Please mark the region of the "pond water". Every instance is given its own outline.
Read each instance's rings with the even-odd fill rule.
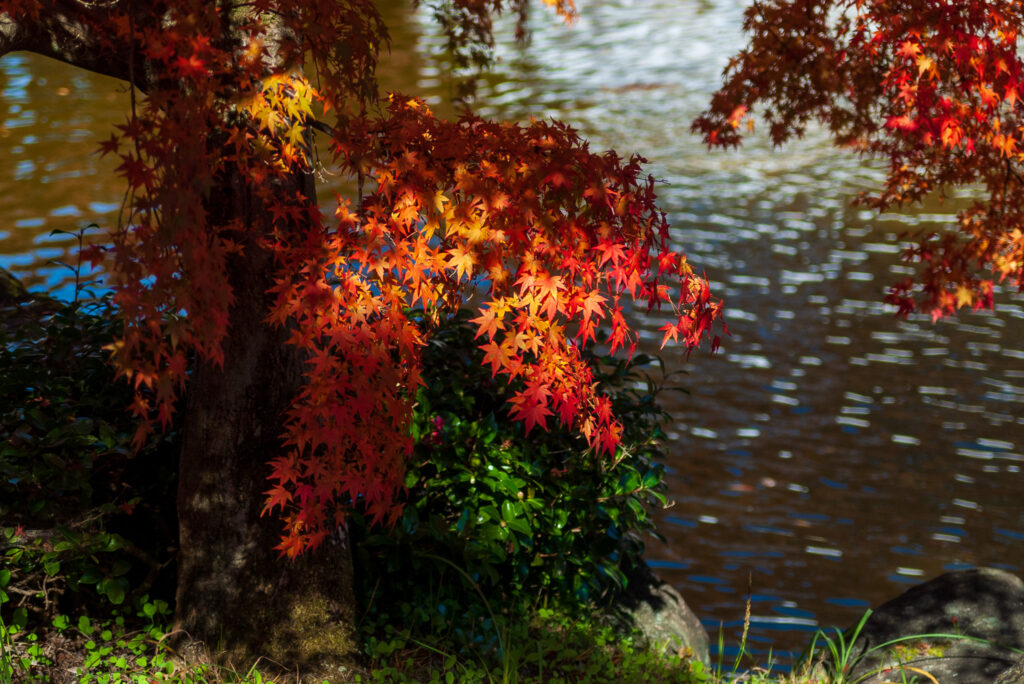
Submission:
[[[882,178],[868,163],[832,150],[820,134],[776,151],[756,135],[739,152],[709,152],[689,132],[690,121],[701,111],[731,53],[741,46],[742,0],[598,0],[580,3],[581,18],[569,28],[539,8],[530,19],[532,39],[526,48],[513,43],[511,24],[501,25],[497,65],[480,86],[477,111],[503,118],[558,117],[583,130],[595,148],[641,153],[650,160],[676,241],[707,274],[726,303],[730,333],[719,354],[663,352],[675,382],[691,393],[664,395],[672,415],[669,484],[675,504],[660,517],[667,544],[650,544],[650,563],[680,590],[716,639],[721,624],[727,644],[737,644],[749,587],[752,614],[750,646],[764,659],[770,648],[783,665],[818,626],[853,624],[867,608],[946,570],[981,565],[1024,570],[1024,411],[1024,298],[999,292],[996,312],[971,314],[933,324],[927,317],[901,320],[880,303],[887,285],[905,275],[896,237],[905,230],[949,224],[958,200],[883,217],[850,206],[850,200]],[[125,113],[127,98],[119,84],[26,55],[8,55],[0,63],[0,263],[40,288],[67,285],[66,271],[49,260],[73,260],[74,241],[50,231],[114,222],[122,193],[109,161],[94,156],[96,146]],[[428,11],[388,10],[395,47],[384,72],[389,82],[441,101],[451,89],[445,70],[428,57],[440,49]],[[657,351],[659,320],[639,320],[647,347]]]

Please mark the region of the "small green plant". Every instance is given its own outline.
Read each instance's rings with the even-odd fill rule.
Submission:
[[[62,614],[55,617],[50,625],[31,631],[13,626],[9,628],[0,620],[0,684],[15,682],[49,682],[56,666],[45,646],[46,641],[58,644],[64,659],[60,667],[63,679],[72,674],[75,682],[104,684],[119,682],[143,684],[150,682],[198,683],[210,681],[227,681],[231,677],[214,675],[217,669],[207,664],[183,665],[166,643],[166,623],[171,613],[166,602],[143,597],[136,601],[135,613],[115,611],[102,618],[91,618],[85,615],[72,618]],[[234,677],[249,684],[258,684],[259,673]]]
[[[0,684],[12,684],[15,671],[15,664],[13,656],[13,644],[10,632],[7,626],[0,615]],[[6,594],[0,594],[0,603],[6,600]]]
[[[854,646],[872,612],[868,609],[849,635],[849,642],[846,633],[834,627],[835,637],[831,637],[823,630],[816,631],[808,650],[811,656],[818,651],[818,644],[819,640],[824,643],[823,650],[829,656],[830,680],[837,684],[845,684],[847,676],[860,659],[869,652],[868,650],[854,658]]]

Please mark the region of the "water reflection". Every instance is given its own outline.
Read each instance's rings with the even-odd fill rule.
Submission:
[[[99,159],[96,153],[99,140],[110,135],[113,124],[125,120],[128,100],[122,86],[115,81],[80,72],[53,61],[15,52],[0,59],[0,213],[4,218],[4,230],[0,230],[0,263],[35,288],[53,289],[65,286],[61,294],[68,295],[69,271],[54,262],[74,263],[73,249],[78,243],[70,234],[49,235],[52,230],[74,231],[91,222],[109,224],[118,210],[121,191],[113,173],[113,159]],[[98,239],[101,231],[91,233]]]
[[[584,130],[594,146],[649,156],[676,239],[727,300],[731,335],[716,356],[666,351],[670,369],[684,369],[688,398],[666,393],[673,415],[669,484],[676,503],[660,520],[669,544],[651,546],[651,563],[681,590],[713,634],[723,625],[728,643],[738,641],[750,578],[752,617],[750,642],[761,654],[801,649],[814,626],[855,623],[865,608],[943,571],[982,564],[1020,571],[1024,513],[1020,505],[1024,387],[1024,300],[999,290],[997,313],[975,313],[933,324],[926,316],[898,320],[880,303],[887,284],[908,274],[894,241],[904,231],[944,226],[963,198],[909,213],[877,216],[849,203],[881,178],[877,168],[833,151],[819,134],[777,152],[757,138],[741,151],[708,153],[688,132],[689,122],[702,108],[739,36],[742,1],[610,0],[581,4],[581,20],[568,29],[539,8],[530,21],[532,41],[525,49],[513,44],[511,24],[502,26],[498,64],[481,87],[480,109],[487,115],[514,118],[557,116]],[[0,151],[0,210],[8,220],[0,235],[0,264],[53,282],[39,260],[66,256],[67,241],[40,237],[52,230],[111,217],[121,196],[109,169],[89,154],[125,109],[116,88],[26,57],[0,59],[3,94]],[[444,45],[426,18],[392,10],[394,49],[383,74],[391,86],[425,92],[438,103],[452,90],[444,69],[424,58]],[[657,352],[659,319],[642,320],[644,344]]]

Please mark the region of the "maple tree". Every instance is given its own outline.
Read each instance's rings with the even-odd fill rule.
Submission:
[[[904,315],[918,310],[937,318],[964,308],[992,308],[995,284],[1007,281],[1018,289],[1024,288],[1024,179],[1020,173],[1024,154],[1024,66],[1018,46],[1024,23],[1023,3],[1007,0],[758,0],[746,10],[744,25],[751,43],[728,63],[723,87],[714,95],[709,109],[693,125],[710,146],[737,146],[758,107],[775,145],[802,134],[814,121],[826,128],[838,145],[887,162],[885,185],[858,200],[880,211],[950,194],[956,188],[967,188],[975,200],[959,213],[956,230],[913,235],[903,257],[919,267],[918,276],[893,284],[886,299]]]
[[[371,0],[153,1],[1,0],[0,51],[29,50],[129,81],[133,101],[126,120],[100,147],[103,154],[116,156],[129,190],[109,248],[92,250],[93,261],[110,260],[110,281],[125,327],[113,351],[114,364],[136,389],[132,410],[140,422],[137,444],[183,409],[184,437],[179,482],[178,626],[207,643],[223,642],[230,654],[267,655],[284,664],[314,667],[351,651],[351,568],[341,524],[353,504],[381,523],[395,520],[411,443],[408,426],[425,332],[408,314],[418,308],[436,321],[473,301],[479,340],[491,372],[519,380],[522,388],[510,399],[511,413],[529,431],[557,420],[583,434],[597,458],[613,456],[622,429],[580,353],[589,344],[632,353],[636,341],[624,315],[628,305],[672,310],[664,337],[692,347],[712,333],[721,305],[668,240],[667,224],[640,158],[592,152],[574,130],[558,122],[494,123],[467,113],[455,122],[439,119],[420,101],[397,93],[380,97],[373,70],[388,33]],[[314,181],[314,129],[327,134],[334,165],[366,189],[354,200],[338,198],[330,218],[321,211]],[[503,9],[501,0],[457,0],[448,29],[452,50],[470,52],[489,42],[491,17]],[[570,0],[547,0],[565,18],[575,12]]]

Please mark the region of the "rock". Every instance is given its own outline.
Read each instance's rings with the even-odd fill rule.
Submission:
[[[44,294],[29,292],[21,282],[10,272],[0,267],[0,332],[13,332],[25,324],[37,323],[45,317],[65,308],[66,304],[60,302]]]
[[[644,562],[628,576],[627,588],[612,607],[613,618],[620,628],[638,630],[643,636],[649,648],[681,651],[706,664],[710,664],[708,635],[703,626],[676,589],[656,576]]]
[[[1002,672],[993,682],[993,684],[1021,684],[1024,680],[1024,657],[1021,657],[1014,666]]]
[[[0,267],[0,305],[6,305],[20,302],[28,297],[28,292],[22,283],[8,271]]]
[[[851,670],[846,674],[849,681],[873,684],[902,680],[899,670],[903,668],[908,682],[915,675],[918,681],[954,682],[958,684],[1019,684],[1024,681],[1024,662],[1018,662],[1021,654],[1008,649],[1024,649],[1024,581],[1009,573],[995,569],[982,568],[948,573],[930,581],[913,587],[900,596],[884,604],[871,614],[852,647]],[[966,639],[928,636],[883,646],[892,640],[930,634],[947,634],[977,637],[985,642]],[[853,630],[847,630],[847,639],[852,638]]]

